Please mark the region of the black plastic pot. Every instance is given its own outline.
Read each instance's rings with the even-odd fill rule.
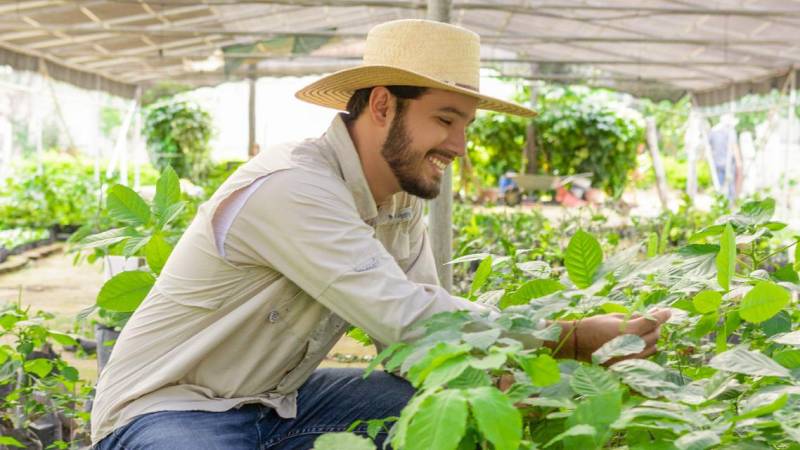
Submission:
[[[10,253],[8,249],[7,250],[4,246],[0,246],[0,263],[4,262],[8,257]]]

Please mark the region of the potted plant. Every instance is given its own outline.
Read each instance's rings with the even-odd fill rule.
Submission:
[[[130,188],[117,184],[109,189],[106,202],[106,211],[111,219],[122,225],[78,239],[80,250],[93,250],[95,259],[103,257],[106,280],[97,297],[96,304],[80,314],[84,318],[96,310],[98,314],[95,330],[97,341],[98,367],[100,371],[107,361],[114,341],[132,313],[144,299],[149,292],[183,230],[176,225],[176,220],[182,213],[186,205],[181,199],[181,191],[178,176],[171,167],[166,166],[157,183],[155,195],[150,203]]]

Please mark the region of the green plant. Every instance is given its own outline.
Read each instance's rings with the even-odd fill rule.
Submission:
[[[663,243],[649,256],[641,244],[605,259],[600,242],[588,232],[576,231],[563,253],[566,270],[560,277],[521,278],[498,296],[503,310],[495,316],[459,312],[439,314],[423,323],[424,336],[414,342],[392,344],[373,361],[366,373],[383,363],[385,370],[401,372],[418,390],[392,427],[389,439],[395,449],[492,448],[496,449],[573,448],[689,449],[722,448],[797,448],[800,440],[800,332],[792,332],[800,318],[791,293],[799,291],[798,264],[788,264],[784,254],[797,249],[798,236],[786,241],[778,237],[786,225],[772,221],[774,200],[751,201],[690,237],[689,243],[671,252]],[[653,307],[672,307],[673,317],[662,329],[661,352],[647,360],[611,360],[640,352],[645,343],[635,335],[622,335],[606,343],[593,354],[591,362],[555,359],[550,348],[528,345],[529,337],[556,342],[562,333],[555,319],[580,321],[584,317],[602,312],[644,316]],[[493,284],[495,255],[484,256],[471,286],[470,296],[478,296]],[[319,443],[318,450],[330,449],[350,438],[336,434]],[[512,382],[506,390],[497,387],[501,378]],[[358,440],[359,448],[375,448],[369,441]]]
[[[65,155],[47,154],[41,162],[41,172],[37,160],[25,160],[17,163],[10,177],[0,181],[0,229],[21,227],[34,228],[49,228],[55,226],[62,228],[68,228],[78,226],[85,222],[89,216],[97,211],[97,195],[100,185],[94,181],[92,173],[93,169],[91,163]]]
[[[210,114],[192,101],[170,98],[154,102],[145,109],[144,129],[151,161],[160,172],[169,165],[182,177],[194,180],[202,179],[207,173],[210,162],[210,149],[209,144],[213,131],[213,126]]]
[[[149,292],[172,250],[175,243],[183,232],[183,228],[175,226],[175,222],[181,215],[187,204],[181,199],[180,185],[176,172],[167,165],[158,181],[155,196],[151,205],[129,187],[114,184],[109,190],[106,203],[106,211],[111,219],[120,222],[123,226],[88,235],[77,235],[74,240],[80,250],[91,250],[96,258],[109,255],[144,258],[147,264],[145,270],[124,271],[117,274],[104,283],[98,295],[95,307],[100,309],[101,318],[111,321],[120,328]]]
[[[564,175],[586,172],[591,172],[593,186],[604,190],[616,198],[621,195],[627,182],[629,172],[635,167],[637,150],[644,140],[644,121],[640,114],[623,103],[618,95],[610,92],[579,87],[556,87],[543,92],[539,100],[540,115],[535,119],[540,143],[540,166],[544,172],[552,172]]]
[[[36,229],[16,228],[18,229],[0,230],[0,246],[10,250],[23,245],[41,240],[48,239],[50,235],[50,231],[45,229]]]
[[[629,172],[635,167],[637,148],[644,142],[644,121],[639,113],[626,105],[623,96],[609,91],[579,87],[544,86],[539,92],[536,106],[540,113],[534,120],[537,132],[537,166],[542,173],[568,175],[591,171],[593,185],[617,197],[621,194],[626,184]],[[494,185],[502,174],[508,171],[521,172],[522,152],[525,143],[528,120],[495,113],[481,114],[469,129],[467,151],[478,175],[485,184]],[[517,95],[518,101],[527,103],[531,92],[527,88]]]
[[[502,175],[509,171],[514,172],[520,172],[522,168],[522,150],[525,144],[525,132],[528,119],[502,114],[481,112],[468,130],[467,152],[477,176],[484,185],[491,186],[497,185],[498,181]],[[458,164],[463,164],[459,159]]]
[[[0,437],[0,445],[12,447],[26,448],[26,444],[35,446],[39,442],[30,431],[31,423],[40,420],[50,420],[55,426],[55,448],[67,448],[71,441],[77,446],[86,436],[89,414],[82,409],[92,388],[90,384],[80,378],[77,370],[62,359],[52,350],[55,343],[63,345],[78,345],[73,336],[50,329],[45,324],[46,320],[52,319],[52,315],[42,312],[32,314],[18,304],[8,305],[0,310],[0,387]]]
[[[118,174],[114,173],[111,177],[106,177],[104,169],[95,180],[94,162],[66,154],[46,153],[40,158],[23,159],[13,162],[9,177],[0,180],[0,229],[23,228],[54,228],[58,231],[72,231],[84,225],[98,223],[106,224],[108,220],[101,209],[101,195],[103,187],[118,180]],[[148,165],[141,168],[141,181],[146,184],[155,182],[158,174]],[[133,169],[129,173],[129,182],[132,182]]]

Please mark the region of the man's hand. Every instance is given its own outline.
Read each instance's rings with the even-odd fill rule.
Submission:
[[[656,343],[659,337],[661,325],[669,319],[670,311],[666,309],[658,309],[650,312],[651,318],[635,315],[626,320],[625,315],[621,314],[609,314],[590,317],[577,321],[559,322],[562,327],[561,340],[564,342],[556,357],[573,358],[584,361],[590,361],[593,353],[608,341],[622,334],[632,334],[640,336],[645,342],[645,348],[641,353],[611,360],[609,364],[625,359],[638,358],[644,358],[656,352]],[[559,343],[547,342],[547,346],[553,348],[557,347]]]

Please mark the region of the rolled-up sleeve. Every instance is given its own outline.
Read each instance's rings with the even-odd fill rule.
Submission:
[[[273,173],[250,197],[233,222],[225,242],[226,252],[240,262],[266,265],[281,273],[304,291],[348,322],[364,329],[374,338],[385,344],[414,339],[417,335],[410,330],[416,322],[440,312],[460,310],[484,311],[484,307],[450,295],[436,284],[413,282],[377,239],[373,228],[364,222],[359,215],[351,195],[344,184],[332,177],[327,177],[297,169]],[[426,243],[421,242],[419,249],[425,253]]]

